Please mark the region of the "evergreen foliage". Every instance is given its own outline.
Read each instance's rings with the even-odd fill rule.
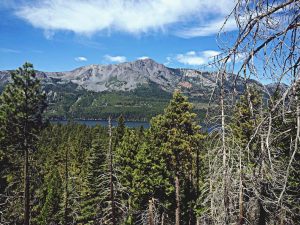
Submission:
[[[30,200],[30,224],[120,224],[133,225],[137,224],[192,225],[199,223],[213,224],[213,216],[220,208],[211,211],[210,207],[219,196],[215,194],[222,190],[220,174],[210,172],[224,167],[217,163],[220,156],[221,136],[219,130],[208,135],[202,131],[191,104],[185,96],[176,91],[163,113],[153,118],[149,129],[140,128],[134,129],[126,128],[125,117],[121,116],[116,127],[110,128],[100,126],[90,127],[70,122],[66,125],[54,124],[46,124],[42,115],[46,105],[45,97],[36,78],[31,64],[26,64],[12,75],[12,83],[7,86],[0,98],[0,224],[26,224],[26,209],[23,198]],[[286,218],[280,224],[297,224],[299,217],[299,173],[300,163],[298,134],[300,121],[295,116],[299,111],[299,86],[293,90],[290,107],[284,119],[279,112],[270,111],[274,120],[272,130],[274,135],[269,143],[262,142],[262,137],[269,135],[261,129],[269,124],[263,117],[278,97],[277,92],[269,102],[263,100],[260,92],[250,86],[236,104],[229,125],[230,134],[226,138],[226,148],[230,149],[231,160],[228,164],[230,174],[229,193],[239,192],[238,197],[231,200],[231,221],[237,221],[237,224],[269,224],[276,219]],[[274,188],[279,186],[273,179],[273,164],[279,167],[290,169],[275,175],[279,178],[287,173],[284,190]],[[270,203],[277,200],[279,196],[283,196],[280,200],[279,209]],[[277,162],[269,162],[269,153]],[[268,152],[271,148],[276,150]]]
[[[27,62],[23,66],[11,74],[12,82],[6,86],[0,98],[0,125],[1,131],[0,136],[1,152],[1,159],[4,160],[4,164],[11,164],[11,168],[1,172],[2,181],[6,183],[3,189],[14,196],[13,200],[9,201],[7,196],[6,200],[12,204],[7,207],[7,211],[12,210],[16,212],[16,208],[21,209],[17,207],[19,202],[23,201],[24,206],[23,213],[20,211],[16,214],[12,212],[8,213],[11,220],[22,221],[25,225],[29,225],[30,215],[30,174],[32,169],[29,155],[36,150],[37,141],[40,133],[45,124],[42,116],[46,106],[46,97],[41,88],[40,82],[36,77],[33,65]],[[20,188],[23,188],[24,197],[23,200],[19,196],[21,192]],[[23,185],[20,181],[21,176],[23,179]],[[23,163],[24,169],[20,169]],[[24,218],[21,217],[22,213]]]

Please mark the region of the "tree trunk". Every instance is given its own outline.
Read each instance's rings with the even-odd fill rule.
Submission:
[[[259,186],[260,184],[260,197],[258,200],[259,218],[258,225],[266,225],[267,213],[264,208],[263,205],[263,198],[265,195],[265,186],[264,182],[265,178],[265,154],[266,156],[265,151],[264,138],[263,131],[261,131],[260,134],[261,153],[261,165],[260,169],[261,179]],[[261,104],[260,114],[262,121],[263,119],[263,109]]]
[[[259,218],[258,225],[266,225],[267,216],[267,212],[265,210],[263,206],[263,200],[259,199],[258,201],[259,207]],[[263,196],[265,195],[265,184],[261,183],[260,186],[261,184],[261,191],[260,195]]]
[[[148,205],[149,209],[148,208],[149,212],[148,211],[149,214],[149,218],[148,216],[149,220],[149,225],[154,225],[154,220],[153,205],[153,197],[150,201],[149,199],[149,207]]]
[[[164,225],[164,221],[165,213],[163,211],[161,221],[161,225]]]
[[[111,117],[109,117],[108,122],[109,141],[109,155],[110,161],[109,161],[110,179],[110,193],[111,207],[112,225],[116,225],[115,207],[114,192],[113,175],[113,163],[112,146],[112,134],[111,121]]]
[[[240,174],[240,182],[239,199],[239,214],[238,225],[243,225],[244,223],[244,196],[243,181],[242,174]]]
[[[195,225],[195,216],[193,208],[194,204],[193,205],[193,200],[197,198],[197,194],[196,196],[195,193],[193,186],[193,178],[192,169],[190,169],[191,173],[190,171],[189,178],[189,193],[188,193],[189,195],[188,200],[189,204],[188,215],[188,225]]]
[[[29,170],[29,155],[26,138],[25,139],[25,156],[24,173],[24,225],[29,225],[30,223],[30,187]]]
[[[200,172],[200,155],[199,151],[200,151],[199,147],[197,147],[196,154],[196,196],[198,199],[199,193],[199,188]]]
[[[286,209],[282,208],[280,210],[280,218],[279,219],[280,221],[279,225],[285,225],[285,210]]]
[[[224,224],[227,225],[229,224],[229,198],[228,193],[227,170],[228,170],[227,165],[227,157],[225,139],[225,118],[224,97],[225,93],[224,91],[224,87],[225,71],[222,71],[221,78],[221,91],[220,95],[221,115],[221,120],[222,136],[222,140],[223,160],[223,189],[224,193],[223,197],[224,211]]]
[[[258,225],[266,225],[266,213],[263,207],[262,201],[260,199],[259,201],[259,220]]]
[[[244,217],[244,191],[243,174],[243,167],[242,163],[243,163],[242,159],[243,153],[242,155],[242,150],[240,147],[239,156],[239,174],[240,178],[239,183],[239,216],[237,224],[239,225],[243,225],[245,220]]]
[[[180,225],[181,220],[180,216],[181,212],[180,205],[180,187],[179,176],[178,171],[176,171],[175,180],[176,199],[176,203],[175,220],[175,225]]]

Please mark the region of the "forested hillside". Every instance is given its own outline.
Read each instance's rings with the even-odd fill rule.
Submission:
[[[30,218],[31,224],[182,224],[211,223],[209,200],[213,191],[211,185],[221,185],[220,180],[214,180],[214,175],[210,170],[218,168],[216,158],[221,153],[212,153],[222,147],[221,134],[218,129],[208,134],[202,131],[196,118],[196,114],[192,112],[192,105],[185,96],[176,91],[162,114],[152,118],[150,128],[146,130],[142,127],[135,129],[126,128],[124,117],[119,118],[117,127],[90,127],[78,124],[52,125],[42,119],[46,101],[45,95],[41,91],[41,87],[30,64],[26,64],[13,75],[13,83],[7,86],[1,97],[1,147],[0,152],[1,178],[0,219],[3,224],[22,224]],[[288,199],[286,203],[290,211],[283,214],[278,214],[269,202],[275,201],[278,191],[268,179],[261,181],[264,189],[258,189],[253,177],[260,173],[262,152],[261,139],[252,136],[258,124],[262,123],[262,116],[267,113],[262,97],[258,90],[253,88],[248,91],[251,95],[252,109],[249,105],[246,91],[236,105],[233,118],[229,124],[232,134],[228,147],[232,148],[231,154],[243,169],[242,180],[243,186],[247,188],[244,199],[243,218],[247,218],[250,224],[254,224],[261,220],[268,221],[284,220],[299,221],[299,169],[299,154],[294,152],[295,161],[289,162],[290,139],[297,135],[293,113],[296,108],[290,108],[288,123],[283,123],[279,117],[276,121],[277,134],[284,130],[287,134],[279,138],[269,145],[279,147],[276,161],[282,165],[289,165],[296,169],[288,175],[286,185]],[[238,171],[238,167],[230,172],[233,179]],[[242,209],[237,205],[230,211],[235,212]],[[238,218],[239,214],[232,214],[232,218]],[[264,170],[270,176],[272,171]],[[245,147],[247,152],[240,152]],[[268,203],[260,198],[268,199]],[[246,205],[252,205],[251,209]],[[296,99],[293,104],[297,104]]]
[[[295,0],[278,1],[274,0],[262,0],[252,1],[238,0],[234,8],[222,27],[226,31],[226,24],[234,21],[237,29],[235,35],[229,37],[221,29],[219,38],[227,37],[221,52],[210,66],[216,69],[214,87],[205,90],[205,117],[197,102],[203,95],[187,94],[184,88],[175,88],[175,80],[167,82],[155,68],[149,74],[153,80],[163,81],[163,89],[150,82],[141,87],[126,83],[124,87],[133,88],[128,92],[124,90],[118,93],[108,90],[100,92],[83,90],[75,84],[86,81],[79,79],[74,82],[65,82],[53,87],[48,87],[30,62],[12,72],[0,95],[0,225],[71,225],[75,224],[106,225],[298,225],[300,220],[300,35],[300,2]],[[67,118],[82,117],[83,107],[90,117],[107,117],[108,126],[86,126],[70,122],[66,125],[49,123],[49,112],[58,117],[63,113]],[[124,121],[137,118],[151,118],[149,128],[127,128]],[[272,81],[271,89],[253,82],[253,77]],[[72,73],[56,73],[57,78],[63,76],[69,78]],[[118,116],[118,125],[113,127],[110,120]],[[116,66],[106,68],[95,66],[100,70],[114,70]],[[168,70],[167,77],[177,76],[175,72]],[[79,75],[93,77],[91,72],[82,74],[82,67]],[[145,111],[133,108],[142,103]],[[113,89],[120,84],[113,80]],[[126,68],[135,63],[123,63]]]
[[[177,89],[189,97],[194,104],[194,110],[199,118],[203,118],[208,106],[209,99],[214,88],[218,88],[215,83],[216,73],[212,72],[206,72],[189,69],[179,69],[169,68],[150,59],[144,59],[131,62],[112,65],[90,65],[66,72],[46,72],[36,71],[37,76],[41,81],[42,86],[47,95],[48,103],[48,107],[45,113],[51,119],[62,119],[66,120],[71,119],[105,119],[110,115],[113,119],[117,119],[120,115],[124,115],[127,120],[144,121],[149,121],[152,117],[162,113],[168,102],[171,98],[173,91]],[[238,94],[242,93],[244,89],[244,79],[236,78],[234,74],[229,74],[226,83],[226,91],[230,92],[235,85]],[[0,92],[10,81],[10,71],[0,71]],[[264,91],[269,89],[258,82],[250,79],[249,83]]]

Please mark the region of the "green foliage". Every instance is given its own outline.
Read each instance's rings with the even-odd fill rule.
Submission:
[[[55,170],[50,174],[49,181],[46,180],[45,182],[48,183],[46,193],[46,198],[41,210],[40,215],[37,220],[38,222],[36,223],[43,225],[53,224],[58,224],[62,219],[60,214],[61,208],[61,203],[63,198],[62,193],[62,181],[59,173],[57,169],[53,169]]]
[[[192,105],[184,95],[177,91],[171,96],[163,97],[160,89],[154,86],[139,88],[132,92],[123,92],[121,99],[119,94],[109,92],[101,93],[83,92],[79,90],[70,95],[73,84],[64,84],[67,92],[58,89],[56,99],[51,99],[49,115],[80,117],[88,115],[92,118],[104,117],[114,111],[114,116],[119,116],[117,127],[113,128],[112,149],[112,176],[110,176],[110,157],[107,157],[109,139],[107,127],[98,126],[92,127],[71,123],[64,125],[45,125],[42,114],[45,109],[45,96],[42,92],[40,84],[36,78],[31,64],[26,64],[12,75],[13,82],[7,85],[0,98],[0,213],[0,223],[22,224],[23,192],[20,180],[24,176],[22,159],[25,147],[30,150],[31,197],[31,224],[64,224],[64,209],[68,212],[66,224],[104,224],[111,215],[111,203],[110,188],[113,187],[116,206],[116,219],[118,224],[136,224],[142,221],[146,224],[149,213],[149,201],[153,203],[155,218],[169,225],[174,223],[176,207],[180,204],[181,212],[181,224],[196,224],[195,217],[201,217],[208,213],[207,197],[210,186],[209,180],[211,165],[210,151],[213,140],[221,135],[217,132],[211,140],[205,140]],[[231,160],[242,159],[241,167],[231,167],[232,179],[239,172],[242,185],[247,189],[244,200],[246,206],[257,194],[262,198],[272,199],[281,193],[275,189],[273,193],[263,192],[256,188],[248,178],[251,174],[260,173],[260,160],[265,156],[260,152],[261,140],[259,135],[253,136],[265,113],[264,104],[258,90],[250,88],[239,100],[234,109],[234,115],[229,127],[232,132]],[[295,116],[299,102],[299,89],[284,120],[274,112],[274,133],[277,135],[270,144],[276,146],[276,160],[284,167],[289,163],[297,138],[297,121]],[[292,209],[285,214],[293,214],[293,221],[299,220],[299,179],[300,159],[299,152],[295,152],[286,188],[287,198],[283,199],[281,204]],[[158,113],[162,113],[151,119],[150,129],[130,129],[125,127],[125,119],[147,118]],[[267,159],[265,161],[265,171],[259,187],[268,187],[270,175]],[[54,101],[59,104],[51,105]],[[269,207],[268,212],[274,210]],[[82,114],[84,108],[88,109]]]
[[[12,146],[17,150],[23,150],[25,144],[34,149],[34,144],[37,139],[37,135],[44,126],[44,122],[42,117],[43,113],[46,108],[46,95],[42,92],[40,82],[36,77],[33,65],[29,63],[25,63],[23,66],[11,74],[12,82],[6,86],[4,91],[1,96],[0,101],[0,114],[1,134],[0,138],[1,146]],[[27,143],[24,143],[24,137],[27,136]]]
[[[99,207],[101,192],[101,178],[100,178],[104,171],[103,167],[106,160],[106,156],[104,146],[103,140],[100,139],[99,133],[92,141],[91,149],[87,158],[87,171],[85,181],[86,179],[86,189],[83,193],[83,199],[81,205],[81,216],[77,219],[81,222],[87,223],[90,221],[95,221],[100,212]]]
[[[34,168],[28,167],[31,164],[29,154],[36,151],[37,142],[41,131],[45,125],[43,118],[43,113],[46,107],[46,96],[42,91],[40,82],[37,78],[32,64],[26,62],[23,66],[11,74],[12,82],[6,86],[0,97],[0,163],[4,170],[0,171],[1,190],[6,193],[3,200],[10,203],[5,206],[4,214],[4,218],[19,223],[24,220],[22,212],[22,202],[28,202],[27,199],[30,199],[30,173]],[[22,200],[21,196],[22,192],[26,194]],[[21,182],[23,177],[27,182]],[[8,196],[14,196],[12,198]]]
[[[121,181],[124,186],[129,188],[132,187],[132,180],[133,172],[135,168],[135,157],[139,149],[139,144],[140,146],[141,141],[135,131],[127,129],[123,137],[124,141],[121,142],[119,146],[116,150],[115,162],[117,167],[120,171],[122,176],[121,177]]]
[[[151,125],[151,131],[154,130],[157,141],[157,145],[161,147],[168,161],[168,165],[171,171],[179,170],[183,172],[189,168],[184,168],[187,162],[191,160],[192,155],[197,139],[200,138],[199,131],[200,127],[196,121],[196,114],[192,113],[192,105],[187,100],[187,98],[178,92],[175,92],[172,99],[170,103],[165,110],[165,113],[161,116],[159,116],[152,120]]]
[[[164,107],[166,106],[171,96],[169,93],[162,90],[156,85],[152,84],[145,86],[141,86],[132,91],[108,92],[93,92],[73,87],[71,83],[60,84],[53,86],[46,87],[48,91],[56,92],[55,97],[49,97],[50,102],[47,114],[50,118],[71,118],[94,119],[106,119],[109,115],[113,118],[118,118],[121,114],[128,120],[142,121],[149,120],[154,116],[162,112]]]
[[[186,97],[176,91],[173,95],[173,97],[166,109],[164,114],[156,117],[152,119],[150,131],[154,136],[154,145],[159,148],[165,161],[166,169],[171,173],[169,179],[171,184],[172,182],[176,190],[176,185],[175,178],[178,177],[179,181],[178,187],[182,185],[180,196],[177,197],[183,199],[187,197],[183,192],[186,188],[188,191],[187,195],[191,195],[195,188],[191,185],[192,179],[193,163],[195,159],[195,155],[198,142],[202,137],[199,126],[196,120],[196,114],[192,112],[192,104],[188,102]],[[186,208],[186,212],[194,204],[190,201],[182,201],[176,204],[181,204],[181,208]],[[192,220],[193,215],[182,215],[186,218],[182,221]],[[171,207],[175,208],[175,204]]]
[[[262,107],[262,99],[261,95],[257,90],[252,87],[250,87],[248,91],[245,91],[244,95],[241,96],[239,102],[236,104],[232,123],[232,127],[234,136],[238,139],[241,148],[245,148],[250,141],[250,149],[254,152],[257,147],[258,138],[251,139],[254,132],[261,119]]]
[[[54,85],[46,85],[44,89],[48,94],[49,106],[46,114],[49,118],[56,119],[66,119],[70,118],[85,119],[107,119],[109,115],[114,119],[116,119],[122,115],[128,120],[137,121],[149,121],[152,117],[162,113],[165,108],[172,97],[170,93],[163,90],[156,84],[152,83],[148,85],[142,85],[131,91],[117,91],[111,92],[107,91],[103,92],[94,92],[79,88],[71,82],[62,84],[57,80],[53,79]],[[207,106],[207,97],[191,97],[191,100],[195,106],[194,110],[200,118],[204,118]]]
[[[131,209],[133,208],[133,191],[134,187],[133,182],[134,171],[136,166],[135,157],[139,150],[139,146],[141,142],[135,130],[132,130],[126,129],[125,133],[123,137],[123,141],[119,144],[116,150],[115,157],[115,165],[118,171],[120,181],[123,187],[125,187],[126,191],[128,194],[124,199],[128,208]],[[129,214],[127,220],[131,220],[132,212],[129,212]]]
[[[159,148],[155,147],[152,142],[153,141],[152,136],[148,131],[146,134],[147,140],[141,144],[138,152],[135,158],[135,163],[136,167],[133,173],[133,187],[134,199],[133,201],[137,209],[141,209],[147,207],[148,202],[151,198],[158,199],[161,203],[167,207],[169,205],[169,201],[174,190],[174,188],[170,180],[170,171],[167,170],[165,161],[162,153]]]

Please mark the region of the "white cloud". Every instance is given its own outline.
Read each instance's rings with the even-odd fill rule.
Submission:
[[[87,61],[87,58],[85,57],[79,56],[81,57],[77,57],[76,56],[75,61],[82,62]]]
[[[235,20],[232,18],[231,18],[227,21],[225,25],[224,24],[225,18],[220,18],[220,19],[212,21],[205,25],[201,25],[197,27],[190,28],[181,30],[176,33],[179,37],[187,38],[204,36],[208,36],[212,35],[217,34],[220,30],[222,27],[222,32],[228,32],[233,31],[237,29],[237,26]]]
[[[113,63],[122,63],[126,61],[127,60],[125,56],[114,56],[106,55],[104,56],[105,60],[106,60]]]
[[[140,60],[149,59],[149,57],[147,56],[141,56],[143,57],[139,57],[136,59]]]
[[[221,53],[220,52],[212,50],[205,50],[207,51],[198,52],[198,53],[194,51],[190,51],[186,53],[182,54],[177,54],[176,59],[179,62],[186,65],[194,66],[198,66],[207,64],[212,61],[214,56],[216,56]],[[170,61],[170,59],[167,60]]]
[[[164,31],[168,30],[175,31],[183,26],[189,28],[190,22],[199,24],[200,28],[195,30],[195,28],[188,29],[183,32],[174,32],[186,37],[192,36],[196,34],[205,35],[211,35],[213,32],[212,28],[203,26],[203,24],[210,24],[211,20],[221,20],[227,15],[234,6],[234,0],[218,0],[218,2],[205,0],[142,0],[79,0],[65,1],[61,0],[42,0],[38,1],[23,1],[15,11],[16,15],[30,23],[35,27],[44,29],[48,35],[50,31],[64,30],[86,35],[91,35],[103,31],[111,32],[112,31],[120,31],[135,34],[145,33],[151,31]]]

